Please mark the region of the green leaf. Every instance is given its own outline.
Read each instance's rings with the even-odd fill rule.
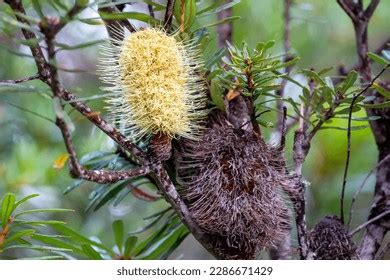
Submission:
[[[113,13],[99,12],[100,15],[103,20],[124,20],[131,19],[141,21],[147,23],[151,25],[161,26],[161,21],[154,18],[147,14],[136,12],[123,12]]]
[[[14,241],[15,241],[20,238],[27,235],[28,236],[32,235],[35,231],[34,229],[28,229],[24,230],[18,231],[13,234],[7,236],[4,243],[3,242],[2,246],[4,246]],[[1,247],[1,244],[0,246]]]
[[[305,70],[301,70],[302,73],[311,78],[318,83],[323,86],[327,85],[326,84],[325,80],[324,80],[315,72],[311,70],[303,69]]]
[[[75,180],[71,185],[66,188],[63,192],[64,195],[67,194],[76,188],[82,185],[85,181],[83,180]]]
[[[34,213],[42,213],[51,212],[49,213],[58,212],[74,212],[74,210],[70,209],[52,208],[54,209],[36,209],[24,211],[19,213],[15,215],[15,218],[20,216],[22,215]]]
[[[11,215],[15,208],[15,199],[16,201],[15,195],[11,193],[7,193],[3,198],[2,202],[2,206],[1,211],[2,225],[3,229],[7,224],[9,220]]]
[[[144,252],[140,255],[139,254],[138,258],[147,260],[151,260],[156,259],[165,252],[170,249],[170,248],[182,234],[186,232],[187,229],[186,229],[184,225],[179,225],[178,227],[171,231],[165,236],[154,243]]]
[[[345,93],[349,88],[353,86],[358,77],[358,73],[354,70],[350,72],[349,72],[343,83],[342,92]]]
[[[348,127],[329,126],[322,126],[321,129],[329,129],[344,130],[344,131],[348,130]],[[363,125],[359,126],[354,126],[349,129],[351,130],[360,130],[365,129],[369,127],[368,125]]]
[[[124,232],[124,228],[123,221],[121,220],[117,220],[113,222],[112,226],[114,234],[116,244],[120,252],[123,253],[123,246]]]
[[[382,118],[379,116],[367,116],[365,117],[352,117],[351,119],[354,121],[374,121]],[[336,116],[333,118],[340,119],[349,119],[349,117],[347,116]]]
[[[58,237],[54,236],[50,236],[38,234],[35,234],[31,236],[31,238],[39,241],[46,244],[53,246],[57,248],[64,249],[72,250],[75,253],[79,254],[83,254],[83,251],[76,246],[73,245],[63,241]]]
[[[230,8],[234,6],[240,2],[240,0],[234,0],[232,1],[221,5],[220,3],[215,3],[204,9],[198,12],[197,15],[198,17],[202,17],[209,16],[215,14],[216,14],[222,11]]]
[[[223,19],[210,24],[208,24],[198,28],[199,29],[194,30],[194,32],[202,28],[207,28],[223,24],[231,22],[235,20],[237,20],[241,18],[240,16],[233,16],[231,17],[227,17]]]
[[[126,239],[124,247],[124,251],[123,256],[127,259],[129,259],[130,258],[133,251],[138,240],[137,236],[130,236]]]
[[[56,224],[58,225],[53,225],[53,229],[54,227],[58,232],[67,236],[69,236],[75,241],[82,243],[89,244],[102,249],[108,252],[112,255],[114,255],[114,253],[112,250],[100,243],[93,241],[77,232],[69,227],[65,225],[61,224]]]
[[[15,208],[17,208],[17,207],[31,199],[39,196],[39,194],[32,194],[28,196],[27,196],[15,203]]]
[[[385,102],[373,104],[361,104],[360,106],[364,107],[365,108],[374,109],[378,109],[389,108],[390,106],[390,101],[387,101]]]
[[[45,17],[43,12],[42,9],[42,8],[38,0],[31,0],[33,7],[36,12],[41,19]]]
[[[94,249],[93,248],[91,245],[87,244],[82,244],[81,247],[86,256],[93,260],[102,260],[102,258],[100,254]]]
[[[388,61],[384,58],[374,53],[370,52],[369,51],[368,56],[369,58],[374,61],[378,63],[386,66],[386,65],[390,64],[390,62]]]
[[[28,249],[40,251],[58,252],[70,252],[73,250],[62,248],[58,248],[49,246],[35,245],[14,245],[5,248],[4,251],[6,250],[15,249]]]
[[[211,82],[210,91],[210,96],[212,101],[216,106],[216,107],[222,111],[225,111],[225,108],[223,95],[221,89],[216,81],[212,80]]]
[[[93,41],[92,41],[76,45],[71,46],[63,43],[56,43],[55,45],[59,47],[60,49],[58,50],[72,50],[85,48],[98,44],[105,42],[105,40],[95,40]]]
[[[387,99],[390,99],[390,91],[387,90],[379,85],[380,84],[374,83],[372,87],[380,94]]]

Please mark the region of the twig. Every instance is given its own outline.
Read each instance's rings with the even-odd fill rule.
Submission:
[[[217,26],[217,43],[219,48],[225,48],[227,43],[225,42],[227,42],[231,43],[232,41],[233,28],[232,23],[228,22],[228,23],[221,24]],[[232,9],[230,6],[230,8],[220,11],[217,15],[218,20],[222,20],[231,16],[232,14]],[[230,3],[231,1],[232,0],[227,0],[226,3]]]
[[[352,118],[353,108],[358,98],[368,90],[375,82],[386,70],[389,66],[390,65],[386,65],[372,80],[364,89],[354,96],[351,102],[349,109],[348,121],[347,130],[347,153],[345,167],[343,177],[343,178],[340,201],[340,218],[342,223],[344,224],[344,203],[345,191],[347,179],[351,153],[351,130]]]
[[[354,235],[369,225],[378,220],[384,217],[389,214],[390,214],[390,210],[388,210],[367,221],[359,226],[357,228],[350,232],[350,236],[352,236]]]
[[[387,243],[384,247],[382,251],[378,253],[378,254],[375,259],[378,260],[383,260],[387,254],[390,250],[390,243]]]
[[[36,74],[32,76],[27,77],[19,79],[5,80],[1,80],[0,83],[15,84],[21,83],[37,79],[41,79],[40,78],[39,72],[38,74]]]
[[[168,0],[167,3],[166,10],[164,18],[163,26],[165,29],[165,30],[169,31],[171,27],[173,16],[175,1],[176,0]]]
[[[390,155],[387,156],[379,162],[377,164],[367,175],[359,187],[356,191],[352,199],[350,208],[348,224],[347,228],[349,229],[351,224],[352,219],[354,210],[354,205],[359,194],[360,194],[368,179],[380,166],[390,159]]]
[[[151,17],[155,18],[155,15],[154,10],[152,5],[148,4],[148,10]]]
[[[291,17],[290,13],[292,1],[290,0],[284,0],[284,9],[283,16],[284,20],[283,41],[284,52],[285,54],[284,58],[284,62],[288,62],[292,57],[289,55],[291,47],[290,37],[291,27]],[[283,103],[282,99],[285,94],[285,88],[287,83],[287,79],[282,79],[280,89],[275,93],[281,98],[277,100],[276,106],[278,110],[282,111]],[[283,115],[278,113],[277,128],[278,134],[282,135],[283,123]],[[285,69],[285,73],[288,75],[290,74],[292,66],[287,66]]]

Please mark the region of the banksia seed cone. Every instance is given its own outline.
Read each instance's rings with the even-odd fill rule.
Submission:
[[[196,46],[179,41],[173,36],[166,34],[163,30],[148,28],[128,35],[122,42],[111,38],[111,44],[103,49],[103,57],[100,64],[101,80],[112,85],[103,89],[112,93],[108,100],[112,117],[122,127],[127,129],[132,140],[137,141],[147,135],[161,134],[171,139],[180,136],[188,138],[195,138],[199,131],[197,120],[205,116],[205,106],[204,81],[198,73],[202,66],[196,50]]]
[[[289,182],[285,173],[279,151],[275,148],[268,146],[257,134],[236,129],[222,116],[209,118],[209,125],[200,141],[182,140],[177,153],[177,167],[179,178],[183,187],[182,194],[187,201],[191,214],[200,227],[213,237],[218,253],[228,259],[254,258],[261,249],[273,247],[289,233],[289,221],[288,212],[280,192],[280,186]]]
[[[319,222],[309,234],[308,236],[309,250],[312,254],[312,258],[318,260],[349,260],[358,259],[357,249],[350,236],[339,218],[333,215],[334,216],[327,216]]]

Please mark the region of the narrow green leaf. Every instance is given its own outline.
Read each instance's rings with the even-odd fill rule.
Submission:
[[[81,247],[86,256],[93,260],[102,260],[102,258],[100,254],[94,249],[93,248],[91,245],[87,244],[82,244]]]
[[[220,88],[215,80],[213,80],[211,81],[210,90],[210,96],[212,101],[216,106],[216,107],[222,111],[225,111],[224,99],[223,96],[221,88]]]
[[[24,236],[29,236],[31,235],[36,231],[32,229],[28,229],[24,230],[18,231],[13,234],[9,235],[5,240],[5,242],[1,245],[4,247],[14,241],[15,241],[20,238]]]
[[[123,12],[113,13],[99,12],[100,15],[103,20],[124,20],[131,19],[141,21],[147,23],[151,25],[155,25],[159,26],[161,25],[161,21],[154,18],[147,14],[136,12]]]
[[[121,220],[117,220],[113,222],[112,226],[114,234],[116,244],[120,252],[123,253],[124,229],[123,221]]]
[[[16,201],[15,195],[11,193],[7,193],[3,198],[2,203],[2,209],[1,213],[2,223],[2,227],[4,228],[8,222],[11,215],[15,208],[15,199]]]
[[[227,17],[223,19],[210,24],[208,24],[198,28],[199,29],[194,30],[194,32],[200,29],[201,28],[207,28],[223,24],[231,22],[235,20],[237,20],[241,18],[240,16],[234,16],[230,17]]]
[[[22,215],[34,213],[44,213],[51,212],[49,213],[58,212],[74,212],[74,210],[70,209],[66,209],[54,208],[52,209],[36,209],[24,211],[19,213],[15,215],[15,218],[20,216]]]
[[[57,224],[59,225],[53,225],[53,229],[54,228],[60,233],[71,237],[72,239],[81,243],[84,243],[92,245],[102,249],[108,252],[113,255],[114,255],[114,252],[112,250],[100,243],[93,241],[77,232],[67,226],[62,224]]]
[[[56,43],[55,45],[59,47],[61,51],[62,50],[72,50],[85,48],[98,44],[105,42],[105,40],[96,40],[92,41],[76,45],[71,46],[67,44],[61,43]]]
[[[322,126],[321,129],[329,129],[344,130],[344,131],[348,130],[348,127],[344,127],[332,126]],[[360,126],[354,126],[349,129],[353,130],[360,130],[365,129],[369,127],[368,125],[364,125]]]
[[[135,247],[138,240],[137,236],[130,236],[126,239],[124,247],[124,252],[123,254],[126,259],[130,258],[133,251]]]
[[[17,208],[17,207],[31,199],[39,196],[39,194],[32,194],[28,196],[27,196],[15,203],[15,208]]]
[[[390,99],[390,91],[387,90],[378,84],[376,83],[374,83],[372,87],[380,94],[387,99]]]
[[[75,253],[79,254],[83,254],[83,251],[79,248],[78,247],[63,241],[59,238],[54,236],[50,236],[37,234],[35,234],[30,237],[41,242],[57,248],[64,249],[72,250]]]
[[[370,52],[369,51],[368,56],[369,58],[374,61],[382,65],[386,66],[386,65],[390,64],[390,61],[388,61],[384,58],[374,53]]]
[[[358,77],[358,73],[354,70],[350,72],[349,72],[343,83],[342,90],[343,93],[345,93],[349,88],[353,86]]]
[[[364,107],[365,108],[374,109],[378,109],[389,108],[390,106],[390,101],[388,101],[384,102],[375,104],[361,104],[360,106]]]

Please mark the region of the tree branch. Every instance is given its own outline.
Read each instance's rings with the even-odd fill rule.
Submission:
[[[175,0],[168,0],[167,2],[166,11],[164,17],[163,28],[164,26],[165,30],[169,31],[171,27],[173,16],[174,10]]]
[[[35,74],[35,75],[19,79],[4,80],[0,80],[0,83],[15,84],[21,83],[33,80],[40,79],[40,74]]]

